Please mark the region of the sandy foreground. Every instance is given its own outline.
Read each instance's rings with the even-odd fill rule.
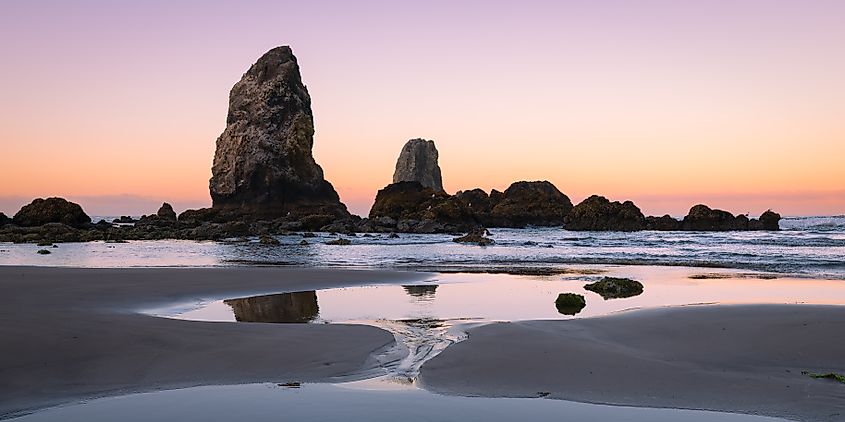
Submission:
[[[71,269],[28,267],[0,267],[0,337],[0,416],[10,416],[30,410],[88,398],[201,385],[296,381],[332,382],[363,377],[377,367],[370,355],[393,346],[392,334],[377,328],[358,325],[241,324],[174,320],[138,314],[140,310],[183,302],[364,284],[419,281],[432,275],[421,273],[284,268]],[[491,324],[472,329],[468,340],[452,346],[422,367],[421,384],[432,391],[462,395],[533,397],[547,391],[552,398],[621,405],[691,408],[760,414],[800,420],[845,420],[845,385],[803,376],[800,371],[845,373],[845,307],[800,305],[755,305],[747,306],[694,306],[638,311],[588,319]]]
[[[435,392],[465,395],[528,397],[547,391],[551,397],[586,402],[622,405],[684,408],[749,413],[806,421],[845,421],[845,385],[829,380],[809,378],[801,371],[845,373],[845,307],[800,305],[745,305],[706,306],[702,305],[646,310],[594,318],[563,321],[535,321],[492,324],[472,329],[468,340],[450,347],[422,367],[421,385]]]
[[[395,272],[270,268],[133,269],[88,269],[17,267],[0,267],[0,295],[4,303],[0,308],[0,417],[86,398],[200,385],[296,381],[335,381],[358,377],[377,366],[370,358],[372,353],[393,345],[394,337],[385,330],[361,325],[240,324],[186,321],[158,318],[137,313],[140,309],[206,298],[224,298],[360,284],[411,281],[428,278],[428,274]]]

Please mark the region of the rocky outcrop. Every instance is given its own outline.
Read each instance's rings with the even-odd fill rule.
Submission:
[[[437,191],[431,188],[422,186],[419,182],[397,182],[389,185],[378,192],[374,204],[369,213],[369,220],[388,227],[392,223],[396,231],[429,233],[455,231],[464,231],[477,225],[472,213],[461,204],[458,200],[442,191]]]
[[[660,217],[651,216],[645,217],[645,230],[666,231],[675,231],[680,230],[680,222],[676,219],[667,214]]]
[[[643,230],[646,224],[645,217],[638,207],[628,200],[623,203],[616,201],[611,202],[603,196],[592,195],[574,207],[570,213],[566,216],[564,224],[565,229],[576,231],[634,231]]]
[[[524,227],[528,225],[539,226],[558,226],[563,224],[566,216],[571,212],[573,206],[569,198],[558,190],[553,184],[547,181],[536,181],[532,182],[520,181],[512,184],[501,194],[495,191],[491,192],[490,199],[492,206],[489,217],[481,217],[485,224],[490,227]]]
[[[467,231],[475,227],[504,227],[547,226],[562,225],[565,217],[572,208],[570,199],[549,182],[515,182],[504,192],[492,191],[490,196],[480,189],[459,192],[454,196],[422,186],[419,182],[400,182],[392,184],[379,191],[369,215],[370,221],[381,219],[386,217],[396,221],[396,231],[433,232],[419,229],[419,224],[412,224],[410,228],[401,224],[403,220],[419,223],[428,221],[427,229],[440,224],[434,232]]]
[[[177,215],[170,204],[165,202],[159,209],[156,214],[160,219],[170,221],[177,221]]]
[[[407,142],[402,149],[396,164],[395,171],[393,177],[393,183],[404,182],[418,182],[423,186],[438,191],[443,191],[441,171],[438,162],[438,152],[433,141],[421,139],[412,139]]]
[[[770,230],[774,231],[779,230],[779,225],[780,215],[769,210],[762,214],[760,219],[750,219],[744,215],[740,215],[736,216],[726,211],[710,208],[705,205],[700,204],[692,207],[687,215],[680,223],[681,230],[694,231],[734,231],[757,230]]]
[[[60,223],[71,227],[80,228],[91,224],[91,219],[78,204],[66,200],[62,198],[53,197],[48,199],[37,198],[31,203],[21,208],[12,219],[14,224],[24,227],[40,226],[50,223]]]
[[[1,227],[6,224],[8,224],[12,222],[12,219],[5,215],[4,213],[0,212],[0,227]]]
[[[156,214],[146,215],[141,216],[135,224],[138,227],[152,226],[163,227],[175,227],[177,224],[177,216],[171,205],[165,202],[159,209]]]
[[[298,63],[290,47],[284,46],[272,49],[259,58],[233,87],[230,93],[226,128],[217,140],[210,185],[213,208],[253,218],[275,218],[285,216],[303,216],[311,214],[324,214],[348,218],[348,213],[331,184],[325,180],[322,169],[315,161],[312,154],[314,128],[310,96],[301,79]]]
[[[774,212],[770,210],[765,211],[767,212],[762,213],[758,220],[759,224],[761,230],[775,231],[779,231],[779,222],[781,218],[780,214]],[[750,223],[751,226],[755,226],[753,218]]]
[[[625,298],[639,295],[643,293],[643,285],[638,281],[626,278],[604,277],[599,281],[587,284],[583,287],[587,290],[592,291],[601,295],[603,299]]]

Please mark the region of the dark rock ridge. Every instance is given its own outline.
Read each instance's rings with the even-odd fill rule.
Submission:
[[[564,223],[564,229],[576,231],[634,231],[643,230],[646,225],[645,217],[638,207],[628,200],[623,203],[616,201],[612,202],[601,196],[593,195],[576,205],[566,217]]]
[[[441,171],[438,162],[439,155],[437,150],[433,141],[418,138],[409,140],[403,147],[398,158],[393,178],[393,183],[404,182],[418,182],[423,186],[438,191],[443,191]]]
[[[78,204],[56,197],[52,197],[47,199],[37,198],[31,203],[21,208],[14,216],[12,220],[15,225],[25,227],[41,226],[50,223],[59,223],[76,228],[81,228],[91,223],[91,219]]]
[[[700,204],[692,207],[687,215],[679,224],[679,229],[687,231],[731,231],[754,230],[779,230],[779,225],[780,215],[769,210],[763,213],[759,219],[750,219],[744,215],[734,215],[726,211],[710,208],[705,205]]]
[[[546,181],[528,182],[515,182],[503,192],[493,190],[489,195],[481,189],[475,189],[450,195],[424,186],[418,182],[400,182],[389,185],[378,192],[375,202],[369,214],[369,221],[374,221],[389,227],[395,227],[396,231],[429,232],[466,232],[475,227],[500,227],[551,226],[561,225],[572,207],[571,201],[552,184]]]
[[[1,227],[12,222],[12,219],[5,215],[4,213],[0,212],[0,227]]]
[[[283,46],[272,49],[259,58],[233,87],[230,93],[226,128],[217,140],[216,148],[209,187],[215,213],[204,213],[211,221],[218,217],[228,221],[242,215],[254,219],[269,219],[292,215],[300,217],[315,214],[350,217],[331,184],[325,180],[322,169],[315,161],[312,154],[314,128],[310,96],[301,79],[298,63],[290,47]]]

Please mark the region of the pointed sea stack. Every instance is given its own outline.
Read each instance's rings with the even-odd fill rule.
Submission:
[[[393,183],[404,182],[419,182],[422,186],[433,189],[436,191],[443,191],[441,171],[438,162],[439,155],[437,150],[433,141],[418,138],[409,140],[403,147],[398,158],[393,178]]]
[[[215,210],[257,218],[293,217],[317,214],[348,217],[348,212],[331,184],[325,180],[322,169],[315,161],[312,155],[314,127],[310,96],[301,79],[298,63],[290,47],[284,46],[272,49],[258,59],[234,86],[230,93],[227,126],[217,141],[210,183],[210,192]]]

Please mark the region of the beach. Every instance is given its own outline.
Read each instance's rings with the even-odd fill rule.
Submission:
[[[49,406],[97,397],[201,385],[299,381],[336,381],[362,377],[377,364],[369,360],[372,354],[393,344],[393,335],[377,328],[357,325],[235,324],[192,322],[152,317],[137,312],[145,308],[200,298],[226,297],[311,288],[420,279],[426,275],[399,272],[261,268],[99,269],[0,267],[0,294],[7,303],[0,310],[0,336],[5,339],[0,353],[0,415],[6,417]]]
[[[431,278],[431,273],[364,270],[240,267],[224,268],[139,268],[107,269],[0,267],[0,292],[7,302],[0,311],[2,336],[8,340],[0,352],[0,413],[6,418],[43,408],[92,398],[196,386],[273,382],[342,382],[378,375],[377,355],[390,352],[395,340],[389,332],[372,326],[340,324],[268,324],[203,322],[154,317],[142,312],[161,306],[263,294],[380,283],[412,283]],[[448,394],[499,397],[547,397],[575,401],[633,406],[703,409],[783,417],[794,420],[840,420],[845,404],[845,388],[834,381],[810,378],[800,372],[845,372],[841,357],[845,351],[845,310],[835,306],[797,305],[702,305],[639,310],[583,319],[485,324],[469,330],[469,339],[451,346],[423,365],[419,384],[430,391]]]

